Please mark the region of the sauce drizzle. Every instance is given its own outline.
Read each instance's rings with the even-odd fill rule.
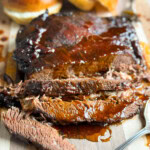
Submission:
[[[73,139],[87,139],[89,141],[96,142],[103,141],[101,142],[106,142],[110,141],[112,132],[110,128],[109,127],[109,126],[92,125],[82,124],[78,125],[79,126],[75,125],[58,126],[54,126],[54,128],[56,128],[60,133],[61,134],[66,138]]]

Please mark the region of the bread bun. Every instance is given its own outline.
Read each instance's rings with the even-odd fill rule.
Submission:
[[[35,18],[40,15],[44,13],[47,8],[50,15],[51,14],[58,13],[62,6],[62,3],[58,0],[2,0],[2,3],[4,7],[4,12],[9,16],[15,21],[20,24],[26,24],[30,22],[33,18]]]
[[[118,0],[96,0],[100,2],[100,4],[101,4],[105,7],[110,11],[112,12],[115,11],[118,3]]]
[[[96,7],[98,3],[99,3],[105,7],[106,8],[108,8],[106,9],[112,12],[115,11],[116,8],[118,3],[118,0],[69,0],[71,3],[80,9],[86,11],[92,10],[95,5]]]
[[[70,2],[78,8],[82,10],[87,11],[91,10],[94,6],[95,5],[95,1],[93,0],[69,0]]]

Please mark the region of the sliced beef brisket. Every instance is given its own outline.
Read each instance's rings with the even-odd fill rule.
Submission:
[[[15,108],[11,108],[13,109],[10,109],[6,112],[2,114],[2,120],[4,124],[13,135],[20,136],[26,139],[35,144],[39,147],[45,150],[75,150],[75,147],[71,144],[65,139],[64,139],[58,134],[57,130],[51,127],[50,125],[42,123],[39,122],[34,119],[33,119],[28,116],[23,112],[19,112],[19,109]]]
[[[40,95],[44,94],[48,96],[58,96],[77,95],[87,95],[97,93],[104,90],[125,90],[131,87],[131,82],[127,80],[123,80],[107,79],[99,78],[83,78],[67,79],[61,80],[57,79],[49,81],[44,81],[30,80],[25,82],[24,93],[27,95]]]
[[[15,108],[10,109],[2,115],[2,119],[5,125],[11,133],[21,136],[34,143],[39,145],[46,150],[74,150],[75,148],[58,134],[58,132],[49,125],[37,121],[25,113],[29,111],[35,113],[40,114],[54,123],[65,124],[73,123],[75,124],[85,122],[111,123],[118,122],[124,119],[131,117],[138,112],[138,111],[149,98],[148,94],[144,94],[148,89],[142,80],[148,78],[145,74],[146,70],[145,63],[134,28],[128,19],[124,17],[106,18],[101,18],[92,13],[74,12],[63,12],[50,16],[46,13],[34,20],[28,25],[20,30],[17,36],[17,47],[14,53],[14,57],[20,69],[25,75],[25,81],[4,88],[0,88],[0,105],[8,103],[8,107],[14,106],[21,107],[25,112],[19,112],[19,109]],[[138,87],[140,82],[142,87]]]
[[[143,55],[140,49],[136,34],[133,27],[127,18],[123,17],[109,18],[101,18],[91,13],[86,13],[76,12],[78,13],[67,12],[49,16],[45,14],[39,17],[33,21],[26,27],[19,31],[17,38],[17,49],[15,50],[14,57],[18,64],[20,69],[26,74],[28,78],[41,79],[45,80],[60,78],[82,77],[86,77],[98,75],[102,72],[105,72],[112,68],[119,70],[128,72],[128,66],[137,65],[143,65],[144,63]]]
[[[21,82],[15,85],[9,86],[5,88],[0,89],[0,93],[10,93],[7,95],[15,96],[19,98],[26,97],[24,96],[42,95],[44,94],[48,96],[59,96],[78,95],[88,95],[98,93],[101,91],[107,90],[108,91],[112,91],[116,90],[116,91],[120,90],[124,90],[129,89],[130,86],[131,88],[131,82],[128,80],[121,80],[98,78],[100,77],[96,78],[88,78],[64,79],[60,80],[58,79],[48,81],[26,80],[25,82]]]
[[[147,100],[148,98],[149,97],[143,95],[137,94],[134,91],[130,90],[129,91],[123,92],[117,94],[113,93],[110,92],[110,96],[107,96],[107,98],[103,99],[101,97],[94,100],[94,97],[92,100],[84,99],[82,100],[78,99],[70,101],[65,101],[61,98],[55,98],[53,99],[45,96],[38,98],[40,97],[29,97],[21,100],[21,104],[24,110],[29,111],[33,110],[31,111],[39,112],[43,114],[48,118],[49,118],[54,122],[56,122],[62,124],[88,122],[110,123],[118,122],[122,120],[130,117],[137,113],[140,107],[143,106],[143,100]]]

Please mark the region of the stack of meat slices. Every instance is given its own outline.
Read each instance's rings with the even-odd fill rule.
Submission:
[[[14,53],[14,57],[17,62],[19,70],[25,73],[25,81],[18,84],[12,85],[1,89],[0,99],[6,101],[19,101],[24,112],[32,112],[41,114],[53,123],[66,124],[87,122],[110,123],[118,122],[122,120],[130,117],[137,113],[139,109],[148,98],[146,83],[143,79],[149,79],[147,75],[146,63],[143,52],[141,51],[135,31],[129,19],[124,17],[108,18],[101,18],[91,13],[74,12],[67,12],[50,16],[46,13],[33,21],[27,26],[22,28],[19,32],[17,38],[17,48]],[[31,138],[25,133],[23,131],[27,130],[30,135],[30,126],[35,128],[44,128],[44,124],[42,124],[28,117],[23,120],[23,111],[20,115],[17,108],[11,108],[7,113],[3,114],[3,120],[8,129],[13,133],[21,135],[26,138],[35,143],[38,143],[46,149],[48,143],[38,139]],[[38,137],[42,131],[35,130]],[[47,133],[43,133],[45,137],[43,138],[50,138]],[[21,122],[22,130],[18,129],[20,125],[19,122]],[[16,118],[9,122],[13,116]],[[54,141],[55,141],[55,137],[51,137]],[[28,127],[24,124],[30,124]],[[11,110],[14,115],[11,115]],[[45,128],[48,128],[46,124]]]

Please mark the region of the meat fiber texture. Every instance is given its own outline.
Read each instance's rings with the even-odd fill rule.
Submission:
[[[136,114],[142,107],[144,103],[144,101],[148,100],[149,97],[143,95],[139,93],[138,94],[134,91],[130,90],[129,91],[114,93],[110,92],[110,94],[106,93],[95,95],[80,97],[80,96],[75,99],[68,98],[68,102],[67,100],[63,100],[63,98],[50,98],[45,96],[41,97],[27,97],[21,101],[22,108],[26,111],[32,111],[38,113],[42,113],[46,118],[51,119],[52,122],[62,124],[75,124],[84,122],[88,122],[92,123],[93,122],[110,124],[116,122],[129,118]]]
[[[59,135],[57,130],[51,127],[50,125],[42,123],[39,122],[34,119],[32,119],[28,114],[28,116],[23,112],[19,112],[21,111],[17,108],[11,108],[6,112],[2,114],[2,120],[4,124],[8,129],[10,132],[11,133],[17,136],[19,136],[35,144],[38,148],[40,147],[45,150],[75,150],[75,147],[71,144],[65,139],[61,138],[63,137]]]
[[[98,93],[102,91],[115,91],[126,90],[130,88],[132,82],[129,80],[121,80],[96,78],[90,78],[92,79],[86,78],[82,78],[84,79],[76,79],[72,80],[66,79],[59,80],[59,79],[45,81],[35,80],[27,80],[14,85],[10,85],[4,88],[0,88],[0,92],[3,93],[8,93],[9,90],[9,95],[13,96],[13,95],[19,98],[21,98],[27,96],[33,96],[44,95],[56,97],[61,96],[88,95]]]
[[[15,102],[20,101],[23,110],[27,112],[32,112],[36,114],[42,114],[49,120],[54,123],[57,123],[65,125],[66,124],[76,124],[84,122],[109,124],[121,121],[121,120],[129,118],[136,114],[143,106],[144,103],[149,99],[149,95],[146,95],[142,93],[147,93],[147,86],[140,91],[134,89],[130,89],[126,91],[106,91],[100,92],[97,94],[93,94],[85,96],[85,95],[72,96],[56,97],[55,98],[44,96],[34,96],[24,97],[20,98],[13,93],[11,92],[6,93],[6,91],[3,91],[3,95],[6,103],[6,102],[11,100],[12,102],[17,101]]]

